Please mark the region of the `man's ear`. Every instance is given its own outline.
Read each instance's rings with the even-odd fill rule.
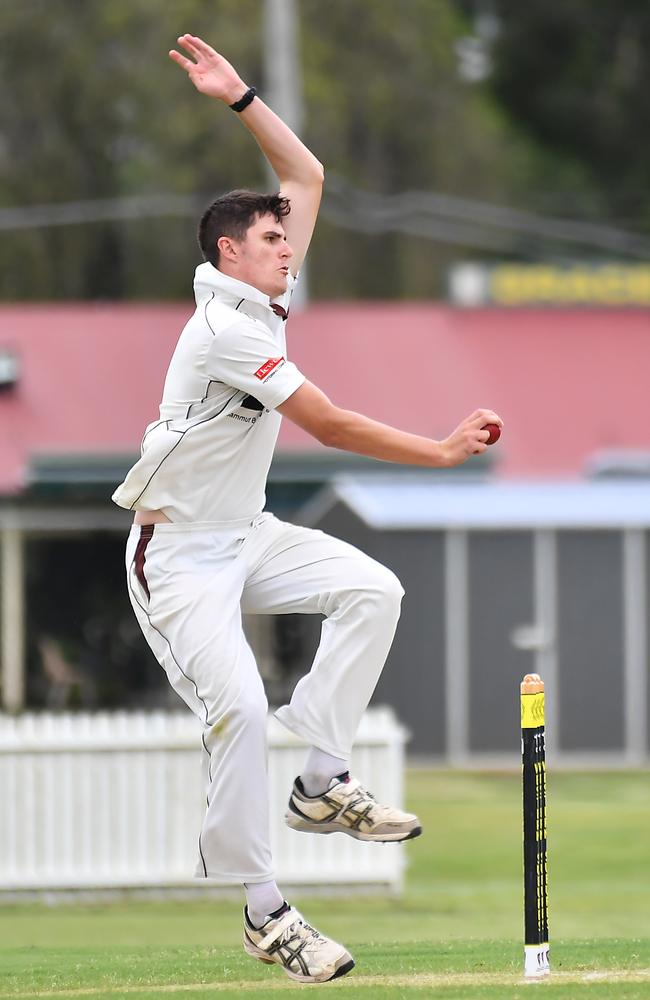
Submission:
[[[221,235],[217,241],[217,247],[222,257],[228,261],[235,262],[239,259],[239,249],[235,241],[229,236]]]

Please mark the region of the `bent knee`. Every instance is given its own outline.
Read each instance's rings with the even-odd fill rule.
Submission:
[[[247,683],[242,686],[221,715],[215,728],[224,730],[233,726],[238,730],[247,730],[266,727],[268,708],[268,703],[261,678],[258,677],[253,683]]]
[[[405,594],[405,591],[398,577],[392,571],[388,570],[386,572],[387,575],[385,583],[385,596],[390,605],[395,607],[399,613],[401,602]]]
[[[368,597],[378,608],[383,613],[399,616],[402,598],[405,592],[399,579],[391,570],[376,562],[373,568],[372,578],[368,590]]]

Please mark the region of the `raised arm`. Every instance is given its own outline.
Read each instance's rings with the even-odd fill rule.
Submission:
[[[281,193],[290,199],[291,213],[283,221],[284,230],[294,253],[290,266],[293,274],[297,273],[308,249],[319,209],[324,175],[322,165],[293,132],[258,96],[238,116],[254,136],[271,167],[278,177]],[[240,100],[249,89],[232,65],[204,41],[196,36],[186,34],[178,38],[178,42],[191,59],[172,49],[168,55],[187,73],[197,90],[230,106]]]

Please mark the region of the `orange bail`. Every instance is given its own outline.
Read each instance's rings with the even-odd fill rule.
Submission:
[[[540,675],[534,673],[526,675],[521,683],[520,688],[522,695],[528,695],[542,693],[544,692],[544,683],[541,679]]]

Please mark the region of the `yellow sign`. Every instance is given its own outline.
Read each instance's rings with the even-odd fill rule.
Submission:
[[[537,305],[568,306],[627,306],[650,307],[650,265],[611,265],[577,265],[564,267],[548,265],[499,265],[490,270],[487,299],[495,305],[510,306]]]

